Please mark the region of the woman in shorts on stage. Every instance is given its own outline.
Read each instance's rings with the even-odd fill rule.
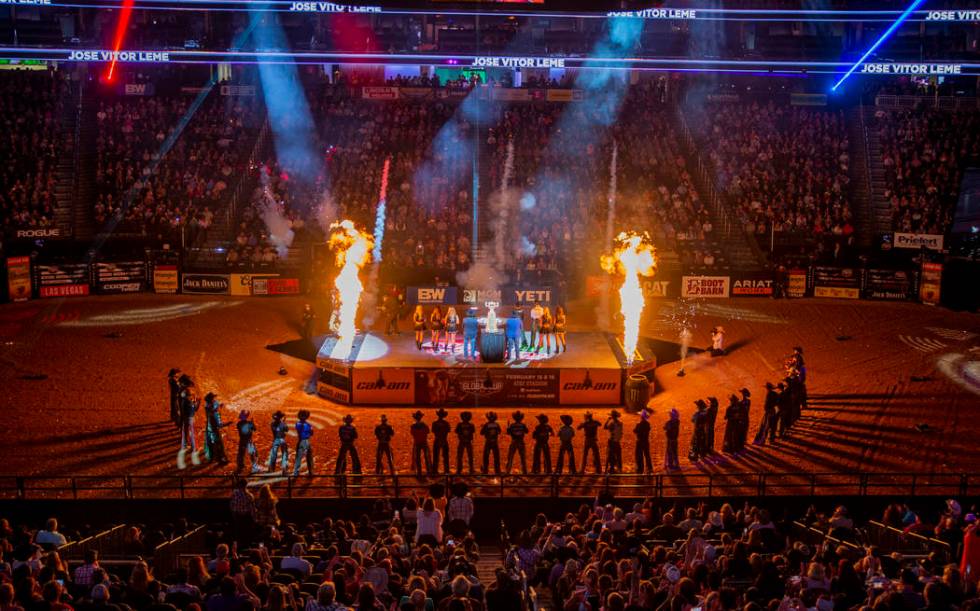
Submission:
[[[538,352],[539,352],[542,345],[546,345],[546,354],[551,355],[551,346],[555,331],[555,321],[550,309],[550,307],[545,307],[541,319],[541,326],[540,330],[541,338],[539,339]]]
[[[556,352],[567,352],[566,335],[566,325],[567,321],[565,312],[562,306],[557,306],[554,319],[554,325],[556,340]]]
[[[421,305],[417,305],[413,315],[413,320],[416,346],[418,350],[422,350],[422,347],[424,339],[424,333],[426,326],[423,308]]]
[[[457,312],[453,306],[449,306],[445,320],[446,346],[448,351],[455,354],[456,339],[459,327],[460,320]]]
[[[429,318],[429,327],[431,331],[431,348],[434,353],[439,351],[439,340],[441,332],[444,327],[444,318],[440,307],[437,305],[433,310]]]

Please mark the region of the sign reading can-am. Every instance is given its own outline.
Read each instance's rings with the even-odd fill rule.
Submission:
[[[197,294],[229,294],[230,290],[230,283],[229,276],[225,275],[211,274],[184,274],[182,278],[182,290],[184,293]]]
[[[707,298],[725,298],[729,297],[730,280],[728,276],[719,277],[709,276],[684,276],[682,280],[682,297]]]

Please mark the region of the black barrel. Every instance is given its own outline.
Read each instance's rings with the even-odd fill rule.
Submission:
[[[481,360],[486,363],[501,363],[506,361],[506,340],[504,332],[500,331],[492,333],[484,331],[481,335],[480,340],[480,352]]]
[[[647,378],[643,375],[634,374],[629,376],[625,385],[625,410],[630,413],[637,413],[646,408],[651,392],[651,384]]]

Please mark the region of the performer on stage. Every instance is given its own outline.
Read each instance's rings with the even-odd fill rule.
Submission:
[[[431,473],[435,474],[439,474],[439,466],[440,456],[442,456],[445,474],[450,474],[449,457],[449,448],[448,437],[451,431],[451,426],[445,418],[449,415],[443,408],[439,408],[436,413],[437,418],[430,427],[434,438],[432,449],[432,456]]]
[[[663,429],[665,433],[666,444],[665,459],[665,470],[680,470],[680,465],[678,455],[678,441],[680,426],[679,412],[675,409],[671,409],[669,419],[664,425]]]
[[[424,340],[424,333],[426,326],[424,313],[422,305],[417,305],[413,314],[413,323],[415,335],[415,341],[417,349],[421,351]]]
[[[308,421],[311,414],[308,410],[303,409],[298,412],[297,416],[298,420],[295,426],[297,437],[297,444],[295,452],[295,460],[293,473],[293,477],[298,477],[304,456],[307,462],[308,474],[312,478],[314,469],[314,456],[311,441],[313,434],[313,427]]]
[[[243,470],[246,453],[251,461],[251,473],[257,473],[261,471],[258,461],[257,450],[254,441],[255,426],[254,421],[250,419],[251,413],[247,410],[241,410],[239,416],[237,427],[239,437],[239,441],[236,464],[236,473],[240,473]]]
[[[393,454],[390,443],[395,433],[394,429],[388,422],[386,415],[380,415],[380,423],[374,428],[374,434],[377,440],[376,461],[375,472],[379,475],[383,473],[383,459],[387,458],[389,472],[393,475],[397,474],[393,461]]]
[[[556,474],[562,474],[566,455],[568,460],[569,472],[573,474],[576,472],[573,439],[575,435],[575,429],[572,425],[574,420],[568,414],[559,416],[562,424],[558,431],[559,447]]]
[[[509,360],[511,353],[513,347],[514,360],[520,359],[520,351],[523,334],[523,329],[520,310],[515,308],[505,324],[506,346],[506,356]]]
[[[494,473],[500,475],[500,456],[498,442],[499,437],[502,431],[501,427],[497,421],[497,414],[491,411],[486,414],[486,422],[481,428],[480,434],[485,438],[483,454],[482,473],[485,474],[488,472],[490,456],[493,455],[494,463]]]
[[[429,316],[430,340],[430,346],[433,353],[439,353],[439,340],[441,332],[444,327],[444,318],[440,307],[437,304]]]
[[[530,312],[531,325],[530,334],[529,349],[536,353],[540,351],[539,340],[539,334],[541,326],[541,321],[544,311],[541,305],[536,300]]]
[[[508,423],[506,431],[511,440],[508,452],[507,464],[505,472],[510,475],[515,454],[519,454],[521,473],[527,475],[526,451],[525,438],[528,432],[527,424],[523,424],[524,414],[519,410],[512,413],[514,422]]]
[[[565,312],[563,307],[559,305],[556,309],[554,320],[554,325],[556,341],[556,352],[567,352],[566,333],[566,327],[567,321]]]
[[[463,320],[464,348],[464,359],[476,358],[476,343],[479,330],[479,321],[476,316],[477,312],[476,308],[470,307],[467,311],[466,316]]]
[[[456,475],[461,474],[463,469],[463,457],[465,452],[468,459],[469,473],[474,473],[473,442],[476,432],[476,428],[472,421],[473,414],[469,411],[463,411],[460,415],[461,421],[456,426],[454,430],[457,437],[456,470]]]
[[[590,451],[593,456],[593,460],[596,473],[602,473],[598,442],[598,430],[602,426],[598,421],[593,418],[591,412],[586,412],[582,423],[578,425],[578,429],[584,430],[584,449],[581,469],[580,473],[584,473],[587,467],[589,455]]]
[[[205,396],[205,415],[206,419],[205,442],[205,459],[209,462],[216,462],[223,465],[229,463],[224,448],[223,436],[221,429],[231,424],[231,422],[222,422],[220,411],[221,405],[218,401],[215,393],[211,392]]]
[[[554,320],[549,307],[545,307],[540,320],[540,326],[541,338],[539,341],[538,350],[539,352],[543,344],[546,348],[546,354],[551,355],[551,346],[554,333]]]
[[[544,414],[537,415],[538,423],[533,431],[532,435],[534,442],[532,465],[532,474],[540,474],[542,466],[545,474],[550,474],[552,469],[550,450],[549,444],[550,438],[554,435],[554,431],[548,423],[548,416]]]
[[[417,477],[422,478],[424,473],[431,473],[431,461],[430,452],[428,444],[429,426],[422,422],[423,414],[421,411],[416,411],[412,416],[415,422],[410,426],[410,434],[413,440],[412,461],[412,467],[415,470]]]
[[[649,473],[653,472],[652,462],[650,452],[650,441],[649,439],[651,428],[649,421],[649,413],[646,408],[641,411],[640,419],[634,428],[634,434],[636,439],[635,446],[635,458],[636,472],[640,474],[645,472]]]
[[[454,306],[450,306],[445,319],[446,324],[445,333],[446,331],[447,350],[454,354],[456,345],[457,334],[460,326],[460,318]]]
[[[361,474],[361,465],[355,443],[358,437],[356,427],[352,424],[354,419],[351,414],[346,414],[343,419],[344,424],[339,427],[338,434],[340,445],[339,453],[335,467],[335,474],[340,475],[346,470],[348,454],[350,456],[352,471],[353,474]]]
[[[611,410],[609,419],[604,424],[603,428],[609,432],[609,436],[607,448],[607,471],[610,473],[619,473],[623,472],[621,441],[624,427],[620,419],[620,413],[616,410]]]
[[[284,476],[288,475],[289,457],[287,438],[289,428],[285,415],[282,411],[277,411],[273,414],[270,427],[273,439],[268,461],[270,473],[274,471],[277,460],[281,451],[281,464],[282,472]]]

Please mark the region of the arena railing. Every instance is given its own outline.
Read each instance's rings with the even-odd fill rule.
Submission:
[[[980,109],[980,98],[976,97],[942,96],[895,95],[882,94],[875,97],[875,107],[896,110],[922,108],[931,108],[939,110],[975,110]]]
[[[677,471],[652,474],[496,475],[489,474],[417,476],[413,474],[384,475],[322,474],[283,477],[278,475],[256,476],[248,480],[252,488],[268,484],[279,498],[311,498],[366,499],[382,496],[401,500],[415,494],[425,494],[432,484],[442,484],[450,491],[456,483],[465,484],[471,493],[480,498],[590,498],[600,491],[607,491],[619,497],[648,498],[713,498],[737,496],[888,496],[967,496],[980,493],[980,473],[852,472],[748,472],[718,473]],[[107,499],[227,499],[236,475],[118,475],[0,476],[0,500]]]
[[[924,557],[933,552],[938,553],[942,558],[951,559],[954,551],[947,542],[912,532],[907,532],[873,520],[868,522],[866,529],[869,541],[886,553],[897,552],[906,557],[919,555]]]

